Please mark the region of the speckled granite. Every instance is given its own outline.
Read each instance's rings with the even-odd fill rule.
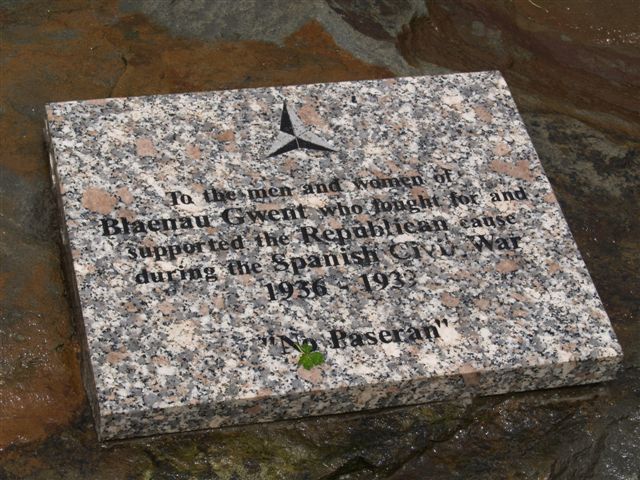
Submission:
[[[494,72],[443,76],[49,104],[47,109],[53,173],[63,207],[71,275],[87,340],[86,379],[100,437],[107,439],[416,403],[462,395],[482,395],[602,381],[614,377],[622,352],[502,77]],[[296,343],[307,342],[326,356],[325,364],[308,371],[297,367]]]

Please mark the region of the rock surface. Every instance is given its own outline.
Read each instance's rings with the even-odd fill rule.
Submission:
[[[640,16],[633,3],[622,0],[572,2],[532,1],[349,1],[335,0],[290,6],[290,2],[240,0],[235,2],[100,2],[90,7],[85,2],[5,1],[0,7],[2,67],[0,74],[0,136],[2,140],[0,242],[0,334],[3,342],[0,363],[0,478],[69,479],[156,478],[321,478],[328,479],[413,478],[486,478],[637,479],[640,468],[640,325],[640,242],[640,141],[638,88],[640,84]],[[79,339],[71,318],[60,262],[60,250],[42,133],[43,104],[50,101],[356,79],[484,68],[500,69],[511,86],[530,133],[625,352],[625,369],[615,381],[605,384],[442,403],[357,414],[317,418],[99,445],[79,376]]]

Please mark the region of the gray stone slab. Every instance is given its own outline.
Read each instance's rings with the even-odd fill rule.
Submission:
[[[86,337],[86,381],[101,439],[180,431],[425,402],[465,395],[483,395],[603,381],[613,377],[623,354],[504,80],[497,71],[467,74],[59,103],[47,106],[53,177],[60,199],[73,288]],[[321,363],[308,369],[298,363],[309,356],[295,347],[310,349]]]

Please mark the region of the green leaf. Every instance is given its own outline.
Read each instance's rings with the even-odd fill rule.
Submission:
[[[298,361],[298,365],[308,370],[309,370],[316,366],[324,363],[325,359],[322,353],[317,351],[313,352],[313,347],[309,344],[295,344],[295,348],[301,353],[300,357]]]
[[[306,353],[307,354],[312,352],[312,346],[309,344],[304,344],[306,343],[301,344],[297,344],[296,342],[295,346],[297,350],[304,354]]]
[[[310,353],[309,356],[312,361],[314,365],[314,366],[323,364],[325,360],[324,356],[321,352],[317,351]]]
[[[299,362],[306,370],[309,370],[314,367],[314,365],[313,361],[309,355],[307,354],[303,354],[300,359]]]

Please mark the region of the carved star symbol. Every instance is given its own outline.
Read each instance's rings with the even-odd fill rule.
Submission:
[[[280,126],[280,130],[277,137],[267,153],[267,157],[273,157],[292,150],[299,149],[303,149],[327,151],[335,151],[335,149],[327,142],[310,131],[310,127],[304,125],[293,109],[288,109],[286,101],[283,104]]]

